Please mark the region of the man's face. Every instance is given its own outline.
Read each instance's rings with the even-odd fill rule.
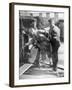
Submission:
[[[52,20],[48,21],[48,26],[50,26],[54,24],[55,24],[55,23],[54,19],[50,19]]]

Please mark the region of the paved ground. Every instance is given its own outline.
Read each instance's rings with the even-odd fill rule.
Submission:
[[[21,67],[20,68],[20,74],[19,78],[22,79],[30,79],[43,78],[50,78],[59,77],[63,77],[64,75],[64,46],[62,43],[59,49],[58,54],[59,59],[58,64],[57,72],[54,72],[50,66],[49,68],[49,65],[47,63],[48,60],[47,60],[42,63],[40,63],[40,67],[37,67],[32,64],[25,64]],[[34,58],[36,57],[34,57],[36,53],[35,49],[33,52],[32,50],[33,59],[29,59],[32,61],[30,62],[34,62]],[[45,62],[45,63],[44,64],[44,62]]]
[[[21,75],[20,76],[19,78],[22,79],[35,79],[39,78],[37,79],[42,78],[49,78],[60,77],[64,77],[64,70],[58,68],[57,71],[58,72],[54,72],[51,67],[50,69],[48,66],[49,65],[44,65],[46,66],[42,66],[38,67],[32,66],[26,71]]]

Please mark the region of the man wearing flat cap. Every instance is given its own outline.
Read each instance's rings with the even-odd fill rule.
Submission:
[[[58,56],[58,49],[60,45],[60,30],[54,23],[54,19],[49,19],[48,21],[50,29],[49,32],[50,37],[50,41],[52,49],[52,57],[53,67],[53,71],[56,71],[57,70]]]

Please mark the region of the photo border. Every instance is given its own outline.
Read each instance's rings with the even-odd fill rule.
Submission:
[[[9,86],[12,87],[22,87],[35,86],[40,86],[51,85],[55,85],[66,84],[70,84],[70,6],[58,5],[52,5],[44,4],[40,4],[26,3],[16,3],[12,2],[14,3],[9,3]],[[65,83],[61,82],[63,83],[55,83],[41,84],[27,85],[14,85],[14,5],[25,5],[34,6],[38,6],[51,7],[57,7],[61,8],[59,7],[64,8],[68,8],[69,10],[68,15],[69,13],[69,18],[68,16],[69,20],[69,48],[68,46],[69,52],[69,56],[68,54],[69,58],[69,75],[68,80],[69,78],[68,82],[63,82]]]

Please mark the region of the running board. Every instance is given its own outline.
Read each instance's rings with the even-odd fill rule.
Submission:
[[[33,64],[25,64],[21,66],[19,70],[19,74],[20,76],[30,68]]]

